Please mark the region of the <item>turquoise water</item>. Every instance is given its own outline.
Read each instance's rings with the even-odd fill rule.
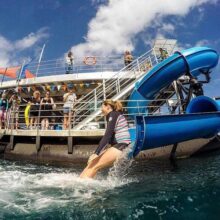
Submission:
[[[96,180],[82,180],[77,177],[82,169],[81,165],[75,168],[59,168],[27,164],[22,164],[0,160],[0,219],[110,219],[201,219],[220,219],[220,155],[212,155],[212,156],[179,160],[177,170],[173,170],[168,161],[134,162],[127,172],[121,167],[111,170],[109,175],[107,171],[101,173]]]

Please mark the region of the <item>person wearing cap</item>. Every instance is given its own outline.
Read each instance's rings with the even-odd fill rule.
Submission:
[[[63,129],[65,129],[69,128],[73,112],[74,105],[77,99],[75,92],[75,90],[73,86],[71,85],[69,86],[68,87],[68,92],[64,94],[63,99],[64,102],[63,109],[64,116]]]

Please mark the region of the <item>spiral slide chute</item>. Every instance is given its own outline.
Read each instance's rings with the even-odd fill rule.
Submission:
[[[188,106],[186,110],[187,114],[181,115],[175,115],[153,116],[136,116],[136,140],[133,149],[133,155],[136,156],[141,150],[145,150],[168,145],[199,138],[209,138],[215,136],[220,130],[220,103],[208,97],[204,96],[200,96],[192,100]]]
[[[206,138],[214,136],[220,131],[220,112],[219,102],[204,96],[196,98],[190,102],[186,111],[187,114],[181,115],[148,116],[136,116],[136,129],[130,129],[132,139],[135,143],[133,146],[133,155],[136,156],[140,151],[153,148],[164,146],[198,138]],[[128,104],[128,110],[130,115],[136,115],[139,113],[147,113],[146,109],[150,99],[153,100],[158,93],[164,88],[171,84],[175,80],[187,73],[195,77],[205,72],[209,71],[217,65],[218,61],[218,55],[216,51],[205,47],[196,47],[180,52],[176,52],[170,57],[157,65],[137,83],[130,97]],[[140,103],[136,100],[142,100],[140,109]]]
[[[196,77],[200,74],[209,71],[217,65],[219,56],[215,50],[205,47],[195,47],[190,49],[184,50],[181,52],[176,52],[170,57],[163,61],[157,65],[149,72],[143,77],[139,80],[130,96],[128,104],[128,109],[129,115],[136,115],[139,113],[145,113],[149,100],[154,100],[156,95],[164,88],[170,85],[174,81],[183,75],[188,73]],[[136,100],[142,100],[141,102]]]

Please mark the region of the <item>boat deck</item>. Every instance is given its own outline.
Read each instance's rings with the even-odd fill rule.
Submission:
[[[70,137],[68,136],[75,137],[96,137],[103,136],[105,130],[104,129],[86,130],[30,130],[12,129],[5,130],[1,129],[0,132],[1,135],[5,135],[22,136],[30,136],[37,137],[35,136],[48,137]]]

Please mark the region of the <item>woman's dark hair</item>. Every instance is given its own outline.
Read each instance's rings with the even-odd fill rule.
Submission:
[[[70,50],[68,53],[69,58],[71,55],[72,57],[72,52]]]

